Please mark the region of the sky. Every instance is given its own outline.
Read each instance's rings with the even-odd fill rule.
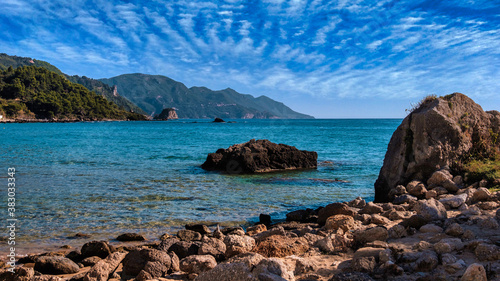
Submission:
[[[265,95],[282,102],[297,111],[321,118],[402,118],[407,114],[406,110],[427,95],[445,95],[455,92],[460,92],[472,98],[486,110],[500,110],[500,0],[337,0],[333,1],[313,0],[222,0],[214,1],[154,0],[150,1],[54,0],[0,0],[0,53],[34,58],[52,63],[65,73],[96,78],[107,78],[128,73],[162,74],[189,86],[205,86],[214,90],[231,88],[241,93],[257,96]]]

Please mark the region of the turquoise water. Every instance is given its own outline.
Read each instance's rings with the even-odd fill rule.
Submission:
[[[223,225],[236,225],[257,221],[259,213],[269,213],[275,219],[283,219],[286,212],[307,207],[313,208],[337,201],[350,200],[358,196],[373,200],[373,184],[377,178],[390,137],[402,120],[369,119],[365,120],[238,120],[234,123],[217,124],[204,120],[183,120],[163,122],[123,122],[0,124],[0,171],[1,201],[7,205],[7,167],[15,167],[18,228],[16,240],[20,246],[30,247],[34,244],[66,243],[68,237],[80,232],[92,234],[94,238],[110,239],[123,232],[139,232],[153,238],[182,226],[189,222],[217,222]],[[207,154],[236,143],[245,142],[253,138],[264,139],[295,146],[300,149],[318,151],[319,168],[312,170],[256,175],[228,175],[205,171],[200,168]],[[6,246],[6,234],[2,236],[0,247]]]

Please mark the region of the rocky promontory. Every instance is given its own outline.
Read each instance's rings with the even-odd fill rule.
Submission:
[[[284,170],[305,169],[313,169],[317,168],[317,153],[309,151],[299,150],[295,147],[283,144],[278,144],[265,140],[255,140],[253,139],[245,143],[234,145],[226,149],[220,149],[215,152],[208,155],[206,160],[202,165],[203,169],[211,171],[221,171],[234,174],[245,173],[260,173]]]
[[[406,185],[413,180],[426,181],[437,168],[450,167],[455,170],[461,170],[461,165],[469,161],[495,157],[494,153],[500,148],[500,142],[498,138],[500,131],[500,113],[496,111],[484,112],[482,108],[471,99],[461,93],[456,93],[443,97],[428,97],[422,101],[420,105],[408,115],[394,133],[389,143],[382,168],[375,184],[375,202],[387,202],[391,199],[389,195],[390,190],[399,185]]]
[[[175,109],[173,108],[164,108],[160,114],[154,117],[154,120],[173,120],[178,119],[178,116]]]

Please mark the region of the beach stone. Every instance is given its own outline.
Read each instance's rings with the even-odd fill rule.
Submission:
[[[419,257],[415,263],[415,271],[422,272],[427,272],[431,271],[437,267],[439,262],[439,261],[438,257],[436,253],[432,251],[426,251],[428,252],[423,252],[421,256]]]
[[[463,194],[452,196],[445,198],[439,199],[439,202],[449,209],[454,209],[458,208],[466,202],[467,198],[467,194],[463,193]]]
[[[354,240],[358,242],[363,244],[368,242],[377,241],[385,241],[388,239],[389,235],[388,230],[384,227],[376,226],[378,227],[375,227],[360,231],[356,231],[354,234]]]
[[[443,265],[447,265],[455,263],[457,260],[457,259],[454,255],[447,253],[441,255],[441,260]]]
[[[290,221],[305,222],[310,213],[306,210],[297,210],[286,214],[286,221]]]
[[[95,256],[91,257],[89,257],[82,260],[81,263],[82,264],[85,266],[93,266],[101,260],[103,260],[99,257]]]
[[[277,235],[273,235],[266,238],[266,239],[258,241],[256,246],[253,251],[262,255],[266,257],[284,257],[292,255],[299,255],[304,253],[309,250],[309,246],[307,240],[303,238],[292,238],[284,236]]]
[[[422,216],[426,221],[441,220],[446,219],[447,217],[447,213],[445,208],[443,204],[438,201],[434,199],[430,199],[426,200],[421,200],[416,203],[414,207],[414,209],[418,215]]]
[[[490,198],[491,194],[491,193],[487,188],[481,187],[474,191],[471,197],[471,202],[474,203],[482,201],[486,201]]]
[[[348,203],[348,206],[361,209],[365,207],[366,205],[366,201],[360,197],[357,197]]]
[[[182,241],[190,242],[193,241],[200,241],[202,237],[202,235],[198,232],[186,229],[182,230],[179,230],[177,233],[177,237]]]
[[[286,236],[287,234],[288,233],[284,230],[283,226],[276,226],[278,227],[274,227],[266,231],[264,231],[253,236],[253,237],[256,241],[257,242],[265,239],[268,237],[275,235],[282,236]]]
[[[144,236],[136,233],[126,233],[119,235],[116,239],[116,240],[124,242],[131,241],[142,241],[146,240]]]
[[[202,244],[198,250],[198,255],[210,255],[214,256],[217,260],[221,260],[224,259],[224,256],[226,252],[226,244],[222,241],[218,239],[205,236],[201,240]]]
[[[445,271],[448,273],[453,274],[457,272],[466,268],[466,263],[461,259],[451,264],[449,264],[445,265]]]
[[[477,207],[483,210],[494,210],[498,208],[498,203],[491,201],[487,201],[489,202],[480,202],[476,204]]]
[[[196,255],[201,245],[201,241],[188,242],[184,241],[180,241],[175,243],[167,250],[173,252],[181,259],[191,255]]]
[[[388,197],[393,199],[394,198],[397,196],[399,196],[407,193],[405,186],[401,185],[397,185],[396,187],[392,188],[389,192]]]
[[[114,252],[104,259],[99,260],[84,276],[83,281],[104,281],[108,280],[109,275],[115,271],[127,254],[126,252]]]
[[[221,230],[224,235],[230,235],[228,234],[237,235],[245,235],[244,229],[241,227],[227,227]],[[244,234],[241,234],[242,233]]]
[[[340,272],[342,273],[337,273],[332,276],[328,281],[374,281],[374,279],[370,277],[371,276],[366,273],[358,272]]]
[[[395,239],[396,239],[408,236],[408,235],[407,231],[405,227],[401,225],[395,225],[389,229],[389,237]]]
[[[289,270],[283,261],[279,259],[275,258],[268,258],[260,261],[255,267],[252,271],[253,275],[258,277],[262,281],[262,275],[271,277],[271,280],[280,280],[278,279],[274,279],[273,276],[278,276],[285,280],[296,280],[293,272]]]
[[[325,225],[327,219],[332,216],[341,214],[353,217],[357,214],[353,211],[353,210],[349,208],[347,204],[343,203],[332,203],[318,211],[318,222],[321,226]]]
[[[224,263],[218,265],[214,268],[208,271],[205,271],[199,274],[195,281],[258,281],[260,280],[253,276],[251,272],[249,267],[243,263]]]
[[[351,267],[353,271],[360,272],[364,272],[369,273],[373,272],[377,264],[376,259],[375,257],[362,257],[358,258],[354,258],[351,263]]]
[[[420,227],[419,231],[423,233],[442,233],[444,229],[434,224],[427,224]]]
[[[424,196],[427,191],[427,190],[424,184],[420,181],[411,181],[406,187],[406,189],[410,195],[412,195],[416,197],[421,198]]]
[[[176,252],[168,252],[169,257],[170,255],[171,261],[171,270],[172,272],[176,272],[180,271],[180,261],[179,257],[174,253]]]
[[[378,214],[383,212],[383,208],[382,207],[377,205],[372,202],[368,202],[365,207],[361,210],[358,212],[361,214]]]
[[[438,194],[437,193],[435,190],[430,190],[426,192],[425,195],[425,199],[427,199],[436,198]]]
[[[260,254],[253,252],[248,252],[240,254],[239,254],[230,258],[223,263],[242,263],[248,266],[248,268],[253,268],[262,261],[262,260],[266,258]]]
[[[407,194],[403,194],[403,195],[395,197],[394,201],[393,199],[393,204],[399,205],[402,204],[406,203],[415,202],[418,200],[417,198],[411,195]]]
[[[449,171],[445,170],[439,170],[435,172],[434,172],[430,178],[428,179],[427,184],[429,187],[442,186],[442,183],[446,182],[448,180],[452,180],[453,177],[452,176]]]
[[[212,255],[193,255],[185,258],[180,261],[180,269],[185,272],[191,273],[195,273],[199,274],[202,272],[207,271],[217,266],[217,263],[215,259]]]
[[[180,241],[178,238],[174,237],[169,237],[171,238],[164,239],[161,241],[157,248],[159,250],[164,251],[168,251],[172,245]]]
[[[485,281],[489,280],[487,278],[486,271],[482,265],[477,263],[472,263],[474,264],[469,265],[460,280],[461,281]]]
[[[65,257],[70,259],[76,263],[82,262],[83,258],[81,254],[80,250],[74,250],[65,255]],[[22,263],[34,263],[35,261],[35,259],[34,259],[31,261],[27,262],[23,262],[22,259],[24,258],[22,258],[17,262]],[[29,258],[29,255],[28,257],[25,258]]]
[[[435,187],[435,188],[431,190],[434,190],[437,194],[438,196],[443,195],[448,193],[448,190],[441,186],[437,186],[439,187]]]
[[[345,232],[356,228],[357,226],[353,217],[351,216],[339,214],[340,215],[335,215],[328,218],[325,225],[325,229],[328,230],[334,230],[341,229]]]
[[[107,241],[92,241],[87,243],[86,243],[82,246],[81,251],[81,258],[85,258],[93,256],[97,256],[101,258],[106,258],[108,255],[112,253],[114,249],[113,248]]]
[[[0,269],[0,280],[5,281],[32,281],[34,278],[35,273],[33,268],[29,268],[21,266],[16,266],[13,273],[7,270],[5,271],[1,271]]]
[[[498,229],[499,227],[499,225],[496,219],[490,217],[488,218],[483,218],[478,220],[477,225],[481,228],[494,229]]]
[[[154,249],[140,249],[131,251],[127,254],[123,260],[123,271],[126,275],[137,276],[145,267],[148,262],[158,262],[164,265],[168,271],[171,266],[171,257],[166,252]]]
[[[411,247],[416,250],[421,251],[429,249],[432,247],[432,244],[428,243],[430,242],[425,241],[421,241],[417,243]]]
[[[211,231],[208,226],[201,224],[187,224],[186,226],[185,224],[185,229],[188,230],[194,231],[199,233],[202,235],[206,235],[211,234]]]
[[[454,223],[447,227],[445,233],[451,236],[459,237],[460,236],[464,234],[464,230],[458,223]]]
[[[500,220],[500,209],[498,209],[495,214],[496,219],[499,220]]]
[[[145,281],[152,280],[153,278],[153,276],[144,270],[141,270],[134,280],[135,281]]]
[[[406,218],[406,211],[396,211],[395,209],[387,211],[383,215],[385,216],[391,220],[401,220]]]
[[[253,139],[245,143],[233,145],[227,149],[220,149],[213,153],[208,154],[207,158],[201,167],[206,170],[215,170],[222,171],[233,174],[248,173],[259,173],[283,170],[300,169],[317,169],[317,153],[315,152],[300,150],[290,145],[272,143],[268,140],[255,140]]]
[[[421,215],[417,215],[419,214],[415,215],[403,220],[401,223],[403,226],[408,227],[415,228],[413,229],[419,230],[420,228],[428,223],[428,220],[426,219]]]
[[[257,234],[261,233],[265,231],[267,231],[267,229],[266,225],[262,224],[258,224],[254,226],[252,226],[247,228],[247,233],[249,236],[253,236]]]
[[[224,238],[224,242],[226,246],[226,251],[225,255],[227,259],[228,258],[236,255],[239,254],[251,251],[251,250],[255,247],[256,243],[254,238],[248,236],[228,235]]]
[[[374,257],[378,258],[381,252],[385,251],[385,249],[384,248],[366,247],[361,247],[363,248],[359,248],[354,254],[353,258],[370,257]]]
[[[391,220],[378,214],[372,214],[370,220],[371,223],[374,224],[381,225],[385,225],[391,223]]]
[[[38,257],[35,263],[34,269],[39,272],[45,274],[57,275],[64,274],[70,274],[79,272],[80,268],[76,263],[69,259],[65,257],[59,256],[42,256]]]
[[[481,243],[474,248],[474,252],[477,258],[481,261],[492,261],[499,260],[500,258],[500,248],[497,246],[492,244],[482,243]]]

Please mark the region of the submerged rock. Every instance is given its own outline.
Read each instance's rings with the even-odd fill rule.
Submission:
[[[216,170],[234,174],[245,173],[260,173],[284,170],[305,169],[317,168],[317,152],[299,150],[295,147],[283,144],[279,144],[273,143],[268,140],[255,140],[253,139],[248,142],[241,144],[237,144],[232,146],[227,149],[220,149],[215,153],[210,153],[207,157],[206,161],[202,164],[202,168],[206,170],[212,171]]]

